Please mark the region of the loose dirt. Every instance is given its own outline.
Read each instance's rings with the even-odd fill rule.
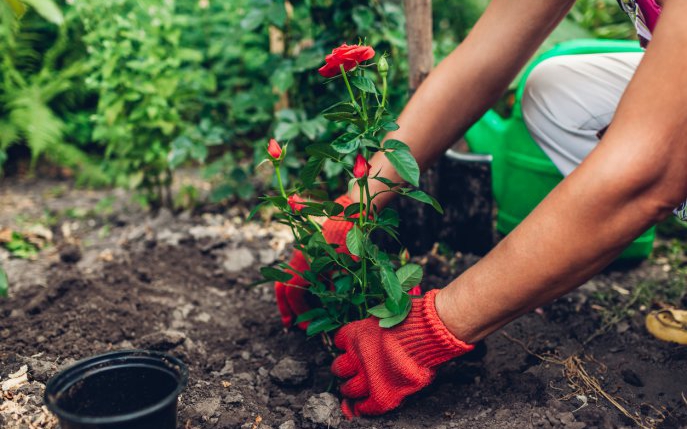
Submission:
[[[163,211],[154,218],[129,204],[127,195],[79,191],[61,183],[39,182],[29,184],[5,181],[0,192],[0,226],[18,229],[35,221],[47,225],[55,234],[53,244],[40,252],[35,261],[18,260],[0,249],[0,260],[10,275],[10,297],[0,300],[0,383],[15,379],[26,364],[28,379],[0,393],[0,428],[57,428],[54,418],[41,406],[44,384],[59,368],[94,354],[117,349],[143,348],[166,351],[182,359],[190,368],[190,381],[179,402],[179,428],[297,428],[320,427],[361,428],[611,428],[638,427],[687,428],[687,348],[654,340],[643,328],[643,310],[631,308],[616,320],[602,317],[612,305],[627,303],[634,292],[648,283],[674,282],[671,266],[659,258],[597,276],[580,289],[516,321],[486,340],[486,349],[469,359],[459,359],[442,367],[433,385],[405,401],[402,407],[382,417],[344,421],[339,413],[336,382],[328,372],[332,357],[319,338],[306,339],[302,332],[282,329],[271,285],[251,285],[259,278],[258,267],[289,256],[288,232],[273,224],[244,223],[245,209],[224,207],[216,213],[174,215]],[[470,255],[439,255],[435,253],[416,257],[428,269],[424,289],[440,287],[479,259]],[[98,202],[115,201],[104,211]],[[83,216],[69,215],[77,207]]]

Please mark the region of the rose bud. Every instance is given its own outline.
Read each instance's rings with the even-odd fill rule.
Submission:
[[[267,149],[268,153],[272,158],[276,160],[280,158],[282,154],[282,149],[279,144],[276,140],[272,138],[269,142]]]
[[[356,157],[353,168],[354,177],[358,178],[362,178],[368,176],[371,166],[367,161],[362,155],[358,154]]]
[[[387,76],[389,69],[388,61],[387,61],[385,56],[382,56],[379,60],[377,64],[377,68],[380,75],[383,76]]]
[[[294,213],[301,212],[299,211],[306,207],[305,206],[302,202],[306,201],[294,193],[288,197],[287,202],[289,206],[290,206]]]

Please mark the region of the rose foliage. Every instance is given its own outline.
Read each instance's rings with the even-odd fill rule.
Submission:
[[[398,214],[391,208],[378,209],[374,201],[381,193],[392,192],[441,208],[434,198],[417,189],[420,170],[407,145],[401,141],[382,138],[386,132],[399,128],[387,109],[387,75],[389,66],[385,56],[378,56],[376,63],[368,63],[376,54],[370,46],[342,45],[325,58],[326,63],[319,71],[321,75],[332,78],[328,83],[340,82],[345,99],[324,110],[323,114],[328,120],[344,124],[344,132],[332,141],[318,142],[305,147],[309,157],[297,180],[287,190],[284,186],[280,169],[289,144],[282,146],[272,139],[268,146],[268,160],[275,166],[278,194],[265,196],[260,206],[271,205],[277,208],[276,220],[289,226],[293,233],[296,249],[302,251],[310,270],[298,271],[284,262],[272,267],[264,267],[261,271],[266,281],[289,282],[295,272],[310,284],[308,291],[321,304],[297,317],[296,323],[310,322],[307,329],[309,335],[330,331],[350,322],[372,316],[378,317],[380,326],[391,327],[404,320],[411,308],[409,290],[420,283],[424,272],[419,265],[408,262],[407,252],[401,252],[401,256],[385,252],[372,241],[372,234],[386,234],[397,240]],[[358,184],[360,202],[344,207],[325,195],[319,176],[326,161],[337,163],[348,177],[349,189]],[[355,224],[346,237],[346,246],[350,253],[337,251],[336,246],[326,241],[320,225],[324,218]],[[379,175],[367,161],[377,152],[383,153],[405,183],[395,183]],[[372,193],[368,185],[373,181],[382,182],[384,190]]]

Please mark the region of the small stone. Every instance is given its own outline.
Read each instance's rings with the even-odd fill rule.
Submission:
[[[140,338],[138,342],[140,347],[147,349],[161,351],[168,351],[180,345],[186,341],[187,337],[183,332],[172,330],[165,330],[152,333]]]
[[[234,368],[233,361],[226,359],[223,368],[219,371],[219,375],[222,375],[233,374],[234,370]]]
[[[290,357],[287,357],[280,360],[269,373],[274,382],[282,386],[295,387],[302,385],[308,378],[310,374],[308,366],[306,362],[296,360]]]
[[[223,266],[226,271],[231,272],[238,272],[250,267],[255,263],[255,259],[251,251],[246,248],[243,247],[235,249],[230,249],[225,252]]]
[[[575,421],[575,418],[572,412],[563,412],[561,413],[560,413],[556,416],[558,420],[565,425],[566,425]]]
[[[294,421],[292,420],[288,420],[280,425],[278,428],[279,429],[296,429],[296,425]]]
[[[512,411],[507,409],[499,409],[501,410],[497,410],[494,414],[494,419],[499,422],[504,422],[508,421],[511,417],[512,415]]]
[[[209,398],[198,403],[194,405],[195,411],[202,416],[209,418],[215,415],[215,414],[219,408],[221,403],[220,399],[215,397],[216,398]]]
[[[206,312],[202,312],[195,317],[195,321],[203,323],[209,323],[212,318],[210,314]]]
[[[340,410],[340,404],[338,400],[333,394],[325,392],[320,394],[311,396],[306,402],[301,412],[304,419],[316,425],[333,428],[337,428],[340,423],[342,418],[342,414]]]
[[[275,250],[271,249],[263,249],[259,251],[259,257],[261,264],[266,265],[272,264],[277,258],[277,253]]]
[[[244,396],[238,391],[232,391],[225,396],[224,395],[223,401],[224,403],[229,404],[238,404],[243,403],[244,399]]]

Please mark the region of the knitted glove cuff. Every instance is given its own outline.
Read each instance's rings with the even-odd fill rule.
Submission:
[[[446,327],[437,314],[435,304],[435,298],[439,289],[429,291],[422,299],[413,299],[413,307],[407,319],[398,327],[399,331],[397,337],[400,343],[408,353],[419,364],[429,368],[433,368],[447,361],[464,354],[474,349],[474,345],[468,344],[455,337]]]

